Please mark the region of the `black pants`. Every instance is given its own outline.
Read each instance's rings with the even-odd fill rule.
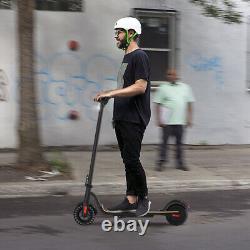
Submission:
[[[133,123],[121,121],[116,121],[114,125],[115,125],[115,130],[118,143],[125,168],[126,176],[127,188],[126,195],[133,195],[141,197],[147,196],[148,192],[145,172],[141,164],[140,159],[140,154],[142,141],[145,129],[145,127],[140,124]]]
[[[183,164],[183,156],[182,141],[184,129],[183,130],[183,125],[166,125],[166,126],[162,128],[162,141],[160,145],[159,154],[159,161],[162,162],[166,162],[168,157],[167,155],[168,153],[168,140],[170,136],[171,136],[175,137],[176,141],[176,160],[178,164]]]

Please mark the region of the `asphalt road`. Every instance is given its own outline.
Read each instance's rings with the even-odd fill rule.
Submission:
[[[190,192],[176,194],[172,193],[167,196],[161,194],[150,197],[154,208],[162,208],[164,204],[172,199],[178,199],[185,200],[190,206],[189,217],[185,224],[181,226],[172,226],[167,223],[164,217],[155,217],[150,219],[148,228],[144,236],[139,235],[139,226],[137,227],[138,231],[130,232],[126,230],[123,232],[114,232],[114,226],[110,232],[104,232],[102,229],[102,224],[105,219],[110,220],[113,226],[114,217],[105,217],[100,213],[92,226],[79,226],[73,221],[72,211],[81,198],[68,196],[58,197],[54,196],[50,197],[30,198],[0,199],[0,249],[3,250],[68,250],[89,249],[93,250],[98,249],[104,250],[146,249],[161,250],[165,249],[170,250],[214,250],[218,249],[223,250],[248,250],[250,245],[250,190],[238,190],[236,191]],[[119,196],[102,196],[101,198],[107,206],[120,200]],[[128,224],[129,218],[124,221]],[[146,219],[141,222],[145,223]]]

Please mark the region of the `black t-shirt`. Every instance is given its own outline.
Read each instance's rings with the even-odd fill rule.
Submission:
[[[117,80],[118,84],[118,88],[125,88],[135,83],[138,79],[143,79],[147,81],[147,87],[145,92],[146,93],[130,97],[115,97],[114,100],[113,121],[125,121],[142,124],[146,127],[149,122],[151,114],[150,105],[150,66],[148,57],[146,53],[140,49],[138,49],[130,53],[125,54],[119,71]]]

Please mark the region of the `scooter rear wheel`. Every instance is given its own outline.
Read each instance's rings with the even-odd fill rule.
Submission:
[[[89,204],[87,208],[87,210],[84,215],[83,207],[83,203],[81,201],[75,208],[73,213],[75,221],[80,225],[89,225],[93,223],[95,218],[96,212],[96,210],[93,205]]]
[[[166,218],[168,222],[172,225],[177,225],[175,226],[181,225],[186,221],[187,217],[187,211],[186,207],[180,204],[176,203],[172,203],[167,207],[167,211],[175,211],[172,213],[170,213],[166,215]]]

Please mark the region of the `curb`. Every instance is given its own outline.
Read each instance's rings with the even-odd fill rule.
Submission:
[[[47,196],[79,195],[83,195],[85,188],[83,182],[65,181],[52,181],[50,182],[32,182],[10,183],[2,183],[0,187],[0,198],[32,197]],[[250,179],[240,179],[236,180],[200,180],[192,181],[194,180],[171,181],[148,181],[149,193],[167,193],[171,192],[200,191],[230,190],[245,189],[250,189]],[[103,183],[99,182],[93,184],[93,191],[101,195],[107,194],[120,194],[125,192],[125,188],[124,183],[118,182],[107,183]]]

